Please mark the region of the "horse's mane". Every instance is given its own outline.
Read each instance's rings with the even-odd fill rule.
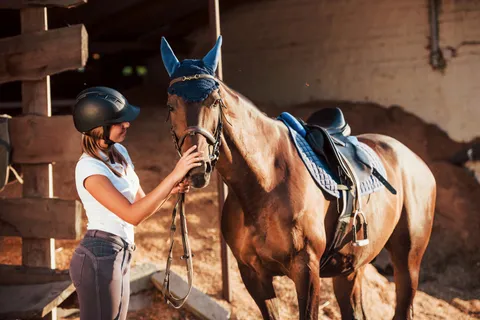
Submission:
[[[261,111],[251,100],[242,94],[228,86],[224,81],[220,80],[218,80],[220,84],[221,88],[222,88],[230,95],[235,99],[242,102],[242,103],[247,105],[253,109],[258,112],[258,116],[261,117],[265,117],[269,119],[273,119],[272,118],[268,116],[265,112]]]

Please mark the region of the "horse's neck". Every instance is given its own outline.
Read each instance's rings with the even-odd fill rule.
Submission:
[[[278,155],[278,147],[280,135],[278,123],[264,115],[249,101],[223,85],[221,92],[226,107],[223,111],[224,115],[224,122],[221,153],[217,167],[221,175],[229,184],[248,187],[259,187],[264,190],[271,190],[277,184],[278,180],[274,172],[275,164],[275,160]]]

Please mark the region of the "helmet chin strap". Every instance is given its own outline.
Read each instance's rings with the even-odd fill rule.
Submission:
[[[111,140],[110,141],[109,135],[110,137],[110,132],[111,126],[109,125],[105,125],[107,126],[103,126],[103,138],[109,149],[115,142]],[[111,163],[114,164],[114,160],[110,153],[108,151],[108,156]]]

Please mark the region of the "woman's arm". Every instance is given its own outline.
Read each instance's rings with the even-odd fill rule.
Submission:
[[[137,193],[135,202],[131,203],[117,190],[106,176],[100,175],[94,175],[90,176],[84,180],[84,185],[87,191],[100,203],[123,220],[135,226],[157,211],[166,200],[172,191],[192,168],[200,166],[203,158],[201,152],[192,153],[196,147],[196,145],[187,151],[178,162],[174,170],[149,194],[142,197],[143,191]]]
[[[171,194],[184,193],[189,192],[190,188],[190,186],[187,180],[185,180],[181,182],[176,186],[172,189]],[[139,184],[139,188],[135,197],[134,202],[136,202],[145,197],[145,193],[141,186]]]

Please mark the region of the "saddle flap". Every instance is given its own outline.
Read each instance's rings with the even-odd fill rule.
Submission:
[[[7,115],[0,115],[0,192],[4,188],[8,181],[9,177],[9,169],[11,157],[10,158],[11,148],[10,139],[9,135],[8,126],[8,121],[11,117]]]

